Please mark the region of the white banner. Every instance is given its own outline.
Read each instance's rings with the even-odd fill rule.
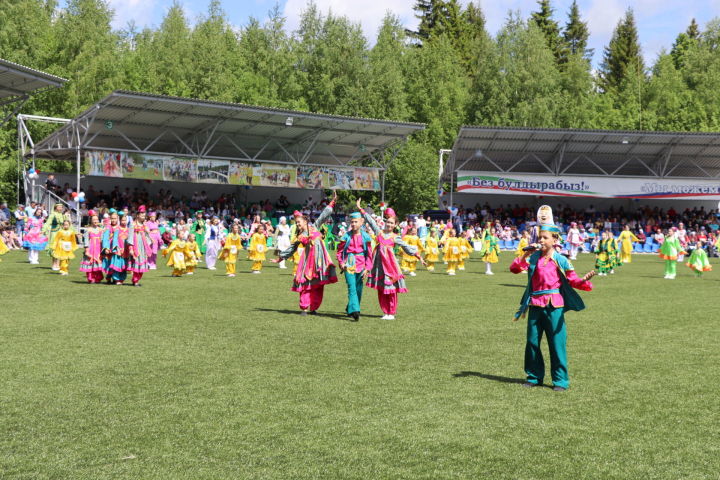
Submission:
[[[551,176],[532,174],[521,174],[509,173],[504,176],[496,172],[457,171],[457,192],[474,193],[571,197],[617,198],[644,199],[686,199],[715,200],[720,199],[720,180],[684,179],[673,179],[579,176]]]

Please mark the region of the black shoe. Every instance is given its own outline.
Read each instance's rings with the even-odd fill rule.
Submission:
[[[351,316],[351,320],[349,321],[357,322],[359,319],[359,312],[353,312],[349,315]]]
[[[311,315],[317,315],[317,311],[315,310],[311,311],[309,311],[308,314]]]
[[[530,388],[537,387],[541,385],[541,384],[529,382],[526,382],[522,384],[523,387]]]
[[[567,390],[567,388],[559,386],[554,386],[553,389],[553,391],[559,392],[563,392]]]

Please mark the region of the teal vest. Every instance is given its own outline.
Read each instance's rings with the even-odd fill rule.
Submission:
[[[564,311],[572,310],[577,311],[583,310],[585,306],[580,296],[570,284],[566,277],[566,271],[574,269],[568,259],[557,252],[554,252],[552,260],[555,262],[561,273],[561,283],[559,291],[564,301]],[[513,318],[517,319],[525,315],[530,303],[532,290],[532,278],[537,267],[537,263],[541,256],[541,252],[537,251],[528,258],[529,269],[528,267],[528,281],[526,289],[522,297],[519,308]]]

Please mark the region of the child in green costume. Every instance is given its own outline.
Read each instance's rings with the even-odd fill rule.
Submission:
[[[694,271],[697,278],[701,278],[703,273],[704,272],[712,270],[706,251],[703,248],[702,242],[698,241],[687,262],[686,265]]]
[[[677,228],[672,227],[665,238],[660,249],[659,254],[660,257],[665,260],[665,279],[676,279],[676,274],[677,258],[682,252],[683,256],[686,252],[683,251],[678,238],[677,237]]]

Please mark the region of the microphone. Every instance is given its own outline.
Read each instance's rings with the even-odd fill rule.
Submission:
[[[522,251],[528,252],[529,251],[534,251],[540,248],[541,247],[537,244],[532,244],[528,246],[523,248]]]

